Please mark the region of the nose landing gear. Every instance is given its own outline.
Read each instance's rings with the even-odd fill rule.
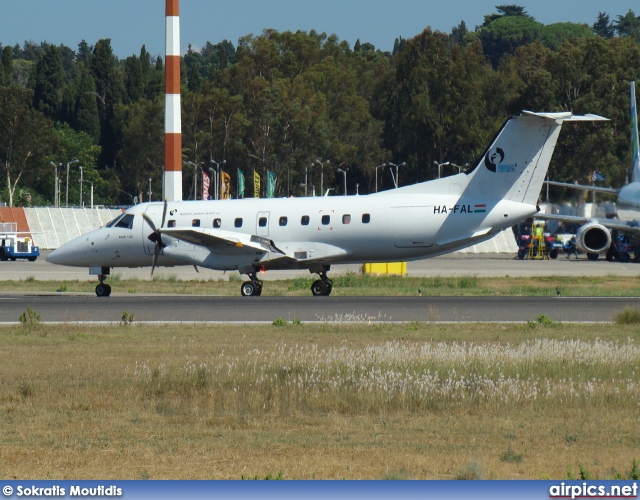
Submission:
[[[111,289],[110,285],[104,283],[108,273],[106,274],[98,274],[99,283],[95,289],[96,295],[99,297],[108,297],[111,293]]]

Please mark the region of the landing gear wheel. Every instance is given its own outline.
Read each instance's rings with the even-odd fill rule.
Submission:
[[[260,296],[262,291],[262,286],[252,281],[245,281],[241,286],[241,296]]]
[[[550,259],[556,259],[558,256],[558,250],[554,248],[549,251],[549,255]]]
[[[111,292],[111,286],[107,284],[101,283],[96,286],[95,291],[97,296],[100,297],[106,297],[110,296]]]
[[[317,280],[312,283],[311,289],[313,296],[326,296],[330,294],[330,289],[328,285],[325,281],[321,280]]]

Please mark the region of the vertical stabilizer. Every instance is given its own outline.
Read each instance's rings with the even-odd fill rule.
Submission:
[[[504,199],[536,206],[563,121],[593,121],[606,119],[595,115],[575,116],[568,112],[558,113],[537,113],[525,111],[520,115],[512,117],[505,124],[471,173],[466,192],[471,195],[497,200]]]
[[[633,80],[630,84],[631,114],[631,134],[632,156],[632,167],[631,182],[640,182],[640,154],[639,145],[638,122],[636,101],[635,88],[635,83]]]
[[[166,36],[165,59],[165,159],[163,183],[163,198],[169,201],[182,201],[182,153],[180,75],[180,43],[179,20],[179,0],[166,0]]]

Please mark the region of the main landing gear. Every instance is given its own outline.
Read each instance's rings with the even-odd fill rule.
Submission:
[[[328,278],[327,273],[329,270],[329,266],[324,266],[319,270],[312,270],[320,276],[320,279],[314,281],[311,287],[311,291],[314,296],[327,296],[331,294],[333,284],[332,280]],[[263,282],[257,278],[257,272],[254,271],[247,274],[251,280],[243,282],[240,289],[242,296],[260,296],[262,292]]]
[[[255,270],[254,272],[248,274],[250,281],[244,282],[241,286],[241,296],[260,296],[262,292],[263,282],[257,278]]]
[[[111,293],[111,289],[110,285],[104,283],[104,282],[108,274],[98,274],[99,283],[95,289],[96,295],[99,297],[108,297]]]
[[[319,271],[318,273],[321,279],[314,281],[311,287],[312,294],[315,296],[327,296],[331,294],[333,282],[327,276],[328,266]]]

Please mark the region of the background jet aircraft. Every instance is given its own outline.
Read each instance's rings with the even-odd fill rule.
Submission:
[[[593,260],[597,259],[600,253],[606,253],[608,258],[612,258],[615,245],[612,245],[617,234],[624,234],[630,238],[632,245],[640,246],[640,155],[638,135],[638,122],[635,91],[635,82],[631,81],[630,86],[631,118],[632,168],[631,182],[619,189],[607,188],[550,181],[546,184],[588,191],[597,192],[616,196],[617,213],[611,214],[613,218],[599,218],[545,214],[538,214],[537,218],[581,225],[576,232],[576,245],[578,249],[586,253],[588,257]],[[620,260],[628,261],[630,257],[628,253],[620,253],[616,255]]]
[[[568,121],[606,120],[594,115],[574,116],[569,113],[535,113],[526,111],[507,120],[472,171],[370,195],[348,196],[145,203],[134,206],[106,226],[74,239],[48,255],[47,262],[69,266],[90,267],[90,274],[97,274],[100,282],[96,289],[97,296],[108,296],[112,290],[104,281],[111,268],[155,266],[193,265],[218,270],[237,270],[251,279],[240,286],[242,296],[261,295],[263,283],[257,277],[258,271],[274,269],[306,269],[321,276],[310,287],[314,296],[330,295],[333,285],[327,274],[332,264],[414,260],[448,253],[485,240],[538,212],[537,202],[562,123]]]

